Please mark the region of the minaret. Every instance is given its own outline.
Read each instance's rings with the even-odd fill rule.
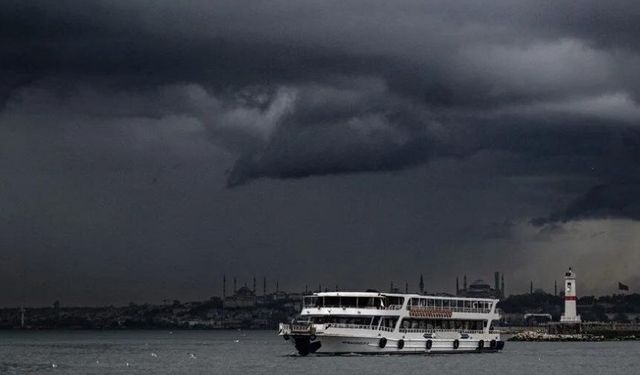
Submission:
[[[506,296],[505,290],[504,273],[502,273],[501,276],[501,287],[500,291],[502,298],[505,298]]]
[[[237,291],[237,280],[235,276],[234,276],[233,280],[233,284],[234,294],[234,296]]]
[[[424,294],[424,283],[423,276],[421,273],[420,278],[419,284],[420,294]]]
[[[557,280],[554,280],[554,296],[557,296],[558,292],[557,294]]]
[[[499,272],[495,272],[494,275],[494,288],[496,291],[497,295],[500,295],[499,275]]]
[[[279,291],[279,280],[276,280],[276,295]]]
[[[463,278],[463,288],[466,292],[467,288],[467,278],[466,273]]]
[[[264,276],[263,279],[263,295],[266,296],[267,294],[267,283],[266,276]]]
[[[255,296],[257,290],[256,285],[256,278],[254,274],[253,279],[253,292]]]
[[[393,285],[393,281],[391,281],[390,284],[390,288],[389,292],[393,292],[393,288],[394,290]]]
[[[222,291],[223,301],[226,297],[226,275],[223,275],[223,289]]]
[[[405,293],[408,294],[408,288],[409,290],[408,283],[408,282],[405,282]]]
[[[533,294],[533,281],[530,281],[530,294]]]
[[[575,274],[570,267],[569,269],[565,274],[565,294],[564,298],[565,302],[565,309],[564,313],[561,317],[561,322],[566,323],[580,323],[581,319],[579,315],[577,315],[576,304],[577,297],[576,290],[576,279]]]

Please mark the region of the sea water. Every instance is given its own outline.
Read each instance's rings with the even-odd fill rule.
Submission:
[[[475,354],[386,356],[296,356],[292,345],[270,331],[159,331],[0,331],[0,374],[255,374],[382,374],[387,375],[410,374],[564,374],[640,374],[640,342],[600,342],[544,343],[507,342],[503,352]]]

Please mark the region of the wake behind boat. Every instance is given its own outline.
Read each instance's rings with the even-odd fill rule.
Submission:
[[[300,355],[317,354],[343,354],[347,353],[380,354],[453,353],[474,352],[496,352],[505,346],[499,334],[493,331],[492,322],[501,318],[496,311],[497,299],[448,297],[411,294],[368,292],[324,292],[304,297],[302,310],[299,317],[290,324],[280,324],[279,335],[292,342]]]

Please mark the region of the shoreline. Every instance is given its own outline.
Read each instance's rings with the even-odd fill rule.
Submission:
[[[640,335],[614,335],[610,334],[606,335],[582,334],[583,333],[569,334],[552,334],[533,331],[524,331],[513,335],[513,336],[505,341],[516,342],[597,342],[632,341],[640,341]]]

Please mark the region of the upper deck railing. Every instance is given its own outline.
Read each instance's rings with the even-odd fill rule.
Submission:
[[[468,313],[490,313],[494,310],[497,300],[454,297],[407,295],[406,297],[394,296],[361,297],[345,296],[313,296],[303,297],[303,309],[315,309],[330,308],[376,310],[400,310],[404,308],[409,310],[425,308],[433,310]]]
[[[323,331],[332,328],[354,329],[377,330],[389,332],[393,332],[394,328],[390,327],[374,325],[353,324],[345,323],[326,323],[317,328]],[[289,324],[281,323],[280,326],[282,333],[289,334],[315,334],[317,330],[316,327],[318,325],[308,324]]]
[[[326,305],[322,306],[310,305],[303,305],[303,309],[313,309],[332,308],[336,308],[345,309],[349,308],[356,309],[361,309],[384,310],[402,310],[402,305],[397,305],[393,304],[395,305],[390,305],[385,307],[367,306],[358,306],[336,305]]]
[[[432,314],[435,317],[449,317],[451,313],[455,312],[464,313],[481,313],[486,314],[491,312],[491,308],[467,307],[461,307],[455,306],[451,307],[433,306],[426,307],[424,306],[413,306],[409,305],[406,309],[410,311],[410,316],[422,317],[431,317]],[[361,306],[362,307],[350,306],[305,306],[304,309],[320,309],[325,308],[332,309],[345,309],[349,308],[354,309],[367,309],[387,311],[395,311],[402,310],[402,305],[390,305],[385,307]]]
[[[393,327],[389,327],[373,325],[350,324],[348,323],[328,323],[324,325],[324,329],[335,328],[358,329],[379,330],[391,332],[395,329]]]
[[[354,329],[393,332],[395,328],[391,327],[372,325],[352,324],[344,323],[327,323],[320,326],[315,326],[311,324],[281,324],[280,327],[282,333],[289,334],[295,334],[310,335],[333,328],[346,329]],[[453,332],[477,334],[484,333],[483,330],[459,328],[454,329],[436,328],[405,328],[401,327],[398,332],[405,333],[428,333],[449,332]]]

